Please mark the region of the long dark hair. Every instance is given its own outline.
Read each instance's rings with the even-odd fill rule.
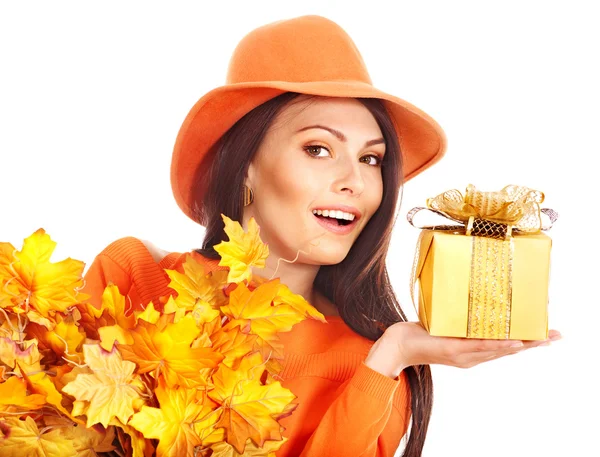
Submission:
[[[382,102],[377,99],[358,98],[360,102],[372,113],[382,131],[386,146],[386,153],[382,162],[383,196],[380,206],[356,240],[345,259],[338,264],[321,266],[313,285],[336,306],[342,319],[357,333],[373,341],[379,339],[386,328],[395,323],[407,321],[390,284],[385,261],[390,242],[393,225],[397,216],[396,206],[401,196],[402,176],[400,172],[402,160],[400,147],[393,124]],[[228,238],[223,229],[221,212],[234,220],[241,221],[243,213],[242,189],[247,169],[277,113],[300,94],[292,92],[286,92],[262,104],[245,115],[214,145],[207,157],[209,169],[204,168],[195,181],[194,195],[198,196],[195,201],[202,204],[195,206],[196,221],[206,226],[206,232],[202,248],[195,251],[208,258],[219,259],[219,254],[213,249],[215,245]],[[432,408],[433,390],[430,366],[420,365],[405,368],[411,391],[412,423],[409,438],[403,453],[403,457],[417,457],[421,456]]]

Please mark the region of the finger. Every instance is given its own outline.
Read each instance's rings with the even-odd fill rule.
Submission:
[[[504,350],[483,352],[477,353],[477,356],[481,356],[483,360],[490,360],[502,357],[508,355],[515,354],[531,348],[543,346],[547,346],[551,344],[551,340],[523,341],[523,346]]]

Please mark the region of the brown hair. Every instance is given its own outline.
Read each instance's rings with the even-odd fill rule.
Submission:
[[[372,113],[382,131],[386,146],[386,153],[382,162],[383,196],[379,207],[354,243],[345,259],[338,264],[321,266],[313,285],[336,306],[341,317],[355,332],[373,341],[380,338],[385,328],[397,322],[407,321],[390,284],[385,261],[390,242],[392,229],[396,218],[396,206],[400,198],[402,178],[399,172],[402,160],[400,146],[391,120],[381,100],[376,99],[358,98],[360,102]],[[220,258],[213,246],[227,239],[220,213],[241,222],[243,213],[242,189],[247,169],[268,129],[279,111],[301,94],[287,92],[268,101],[249,112],[227,131],[210,151],[205,160],[212,160],[208,174],[203,180],[196,179],[194,192],[204,191],[203,203],[195,208],[196,220],[206,226],[206,232],[202,248],[195,251],[213,260]],[[410,434],[403,457],[417,457],[421,456],[432,408],[433,392],[431,373],[428,365],[409,366],[405,369],[411,390],[412,424]]]

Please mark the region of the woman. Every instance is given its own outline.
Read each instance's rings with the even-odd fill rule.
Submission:
[[[285,353],[282,385],[296,394],[299,407],[281,422],[288,440],[276,454],[282,456],[393,456],[413,420],[404,456],[421,456],[432,405],[431,363],[468,367],[543,343],[442,338],[430,336],[418,323],[407,322],[390,286],[385,263],[401,185],[440,159],[446,148],[445,134],[433,119],[409,103],[374,88],[361,57],[350,37],[336,24],[320,16],[305,16],[269,24],[252,31],[238,44],[231,60],[226,85],[205,94],[190,111],[178,135],[170,174],[176,202],[189,217],[207,228],[203,248],[191,253],[212,269],[219,268],[215,245],[226,239],[221,212],[244,225],[254,216],[271,251],[267,268],[256,273],[269,277],[275,275],[327,317],[327,324],[309,318],[281,336]],[[186,254],[168,253],[130,236],[113,242],[96,258],[86,274],[86,290],[97,302],[109,280],[136,303],[147,303],[171,294],[164,269],[180,269]]]

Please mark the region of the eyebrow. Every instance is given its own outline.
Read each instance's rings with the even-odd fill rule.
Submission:
[[[332,128],[325,126],[316,124],[318,125],[312,125],[301,128],[295,133],[297,134],[303,131],[316,128],[325,130],[329,132],[339,139],[342,142],[347,142],[347,137],[341,132]],[[364,146],[366,148],[378,144],[385,143],[384,138],[379,138],[373,140],[367,141]]]

